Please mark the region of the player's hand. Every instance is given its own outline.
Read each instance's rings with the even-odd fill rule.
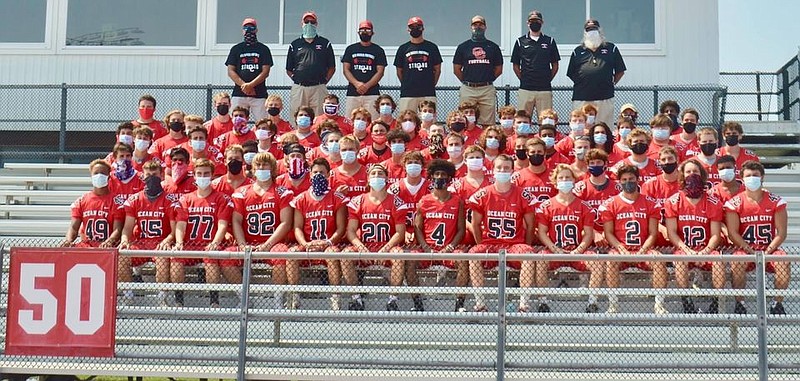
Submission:
[[[173,248],[173,250],[177,251],[181,251],[184,250],[184,244],[181,242],[176,242]]]
[[[626,247],[621,245],[617,250],[623,255],[629,255],[631,254]]]
[[[306,245],[306,249],[309,251],[324,251],[328,246],[326,242],[322,240],[315,240],[310,242]]]
[[[212,242],[207,245],[206,244],[205,250],[208,251],[214,251],[218,250],[220,246],[219,243],[213,242]]]
[[[246,83],[241,86],[242,90],[246,95],[250,96],[254,96],[255,94],[255,92],[252,84],[248,82],[249,83]]]
[[[250,248],[250,246],[244,243],[240,243],[242,244],[238,244],[238,249],[241,251],[247,251],[248,248]]]
[[[369,89],[365,83],[361,82],[357,82],[356,89],[359,95],[363,95],[367,93]]]
[[[159,243],[156,247],[156,250],[162,251],[169,250],[172,245],[171,240],[172,239],[166,238],[164,240]]]
[[[347,195],[349,188],[346,184],[343,184],[338,187],[337,186],[336,192],[341,193]]]
[[[61,242],[59,246],[62,247],[71,247],[73,246],[73,242],[66,239],[65,240]]]
[[[123,250],[129,249],[130,247],[130,242],[126,241],[122,241],[118,246],[118,249]]]
[[[99,246],[99,248],[110,248],[114,246],[113,243],[113,241],[107,240],[105,241],[103,241]]]

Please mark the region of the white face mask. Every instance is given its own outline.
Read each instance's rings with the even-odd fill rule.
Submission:
[[[410,133],[415,130],[416,126],[416,124],[412,121],[405,121],[401,123],[401,125],[404,132]]]
[[[271,131],[262,129],[257,129],[259,130],[255,130],[255,135],[257,140],[265,140],[269,139],[272,135]]]
[[[341,151],[340,154],[341,157],[343,162],[347,164],[353,163],[356,159],[356,152],[354,151]]]
[[[423,112],[424,113],[420,113],[419,115],[422,121],[427,122],[432,122],[434,119],[434,115],[433,113]]]
[[[458,146],[448,146],[447,149],[448,154],[451,158],[460,156],[462,152],[462,147]]]
[[[735,170],[731,168],[727,168],[729,169],[720,169],[718,172],[721,180],[725,182],[729,182],[733,180],[735,176]]]
[[[476,120],[476,119],[475,115],[468,115],[467,114],[466,119],[469,124],[474,124]]]
[[[422,171],[422,164],[410,163],[405,166],[407,175],[410,177],[419,177]]]
[[[211,182],[211,177],[196,177],[195,179],[195,183],[199,189],[204,190],[210,186]]]
[[[255,170],[255,176],[258,181],[267,181],[271,179],[271,170],[267,169],[263,169],[259,170]]]
[[[367,126],[367,122],[363,120],[354,120],[353,123],[354,129],[357,131],[361,132],[366,130]]]
[[[149,140],[139,139],[135,139],[135,149],[139,151],[146,151],[149,147],[151,142]]]
[[[596,120],[596,115],[587,115],[587,123],[590,124],[594,124]]]
[[[203,151],[206,147],[206,141],[200,140],[192,140],[190,144],[191,144],[193,151],[199,152]]]
[[[133,145],[134,138],[130,135],[119,135],[118,139],[120,143],[123,143],[129,145]]]
[[[95,188],[102,188],[107,186],[108,184],[109,176],[101,173],[99,173],[91,176],[92,186]]]
[[[474,171],[482,169],[484,166],[484,160],[481,158],[470,158],[466,159],[467,168]]]

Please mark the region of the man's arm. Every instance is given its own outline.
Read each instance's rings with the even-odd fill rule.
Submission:
[[[453,71],[454,75],[458,78],[459,82],[463,82],[463,66],[459,64],[453,64]]]
[[[551,64],[551,80],[555,77],[559,69],[559,63],[560,62],[556,61],[552,63]]]
[[[438,64],[433,67],[434,81],[434,86],[436,86],[440,77],[441,71],[441,64]]]
[[[621,79],[624,76],[625,72],[623,71],[618,71],[620,72],[615,72],[614,77],[614,84],[616,85]]]

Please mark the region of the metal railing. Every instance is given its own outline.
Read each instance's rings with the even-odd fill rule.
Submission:
[[[728,105],[724,113],[727,119],[740,120],[796,120],[800,119],[800,62],[796,55],[775,72],[752,71],[748,72],[720,72],[720,83],[728,87]]]

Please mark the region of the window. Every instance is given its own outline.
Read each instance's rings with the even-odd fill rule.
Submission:
[[[244,19],[248,17],[255,18],[258,23],[258,37],[259,41],[265,44],[275,44],[279,43],[279,21],[276,16],[280,11],[280,0],[219,0],[217,6],[216,44],[235,44],[243,41],[241,24]]]
[[[374,42],[384,46],[398,46],[410,40],[407,30],[407,22],[410,17],[417,16],[423,18],[425,29],[424,36],[430,36],[431,41],[440,46],[456,46],[470,38],[470,19],[476,15],[482,15],[486,19],[487,25],[486,37],[500,45],[501,25],[501,1],[495,0],[408,0],[404,1],[388,0],[369,0],[367,4],[367,18],[373,22],[375,29]]]
[[[284,0],[284,14],[283,43],[288,44],[299,37],[302,31],[301,20],[303,14],[308,11],[313,11],[317,14],[318,20],[318,34],[326,38],[335,44],[347,44],[347,0],[329,0],[323,1],[301,0]]]
[[[68,0],[66,46],[182,46],[193,47],[197,45],[197,31],[198,7],[197,0],[172,0],[168,1],[148,0],[127,1],[123,0]]]
[[[554,38],[561,52],[569,52],[573,46],[579,44],[582,37],[583,27],[586,20],[586,0],[523,0],[522,5],[522,35],[529,31],[527,22],[530,11],[537,10],[542,13],[543,20],[542,33],[546,34]],[[606,26],[601,19],[601,25]]]
[[[0,43],[44,43],[46,34],[46,24],[47,0],[28,0],[22,1],[16,0],[0,0],[0,31]]]

